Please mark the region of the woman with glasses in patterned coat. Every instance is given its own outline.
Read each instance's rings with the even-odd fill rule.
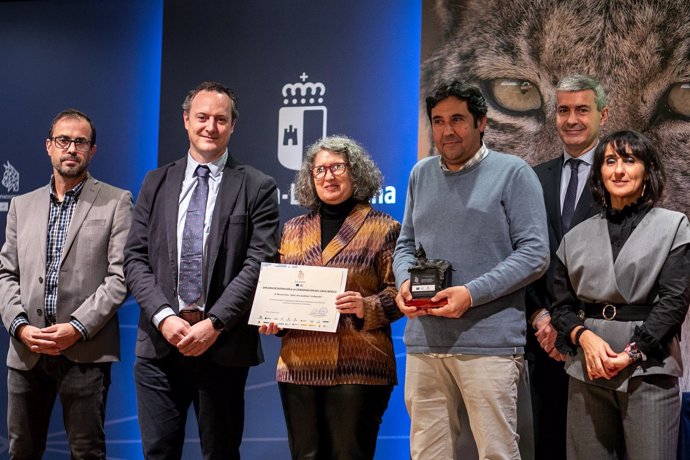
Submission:
[[[288,221],[284,226],[280,250],[280,262],[287,264],[348,268],[346,291],[336,297],[336,307],[341,313],[336,333],[300,330],[280,330],[274,323],[260,328],[260,333],[281,335],[282,343],[277,369],[277,378],[287,425],[290,450],[294,459],[373,459],[379,427],[397,379],[390,323],[402,316],[395,303],[396,290],[392,266],[392,255],[401,225],[389,215],[372,209],[368,201],[380,191],[382,177],[379,170],[361,146],[352,139],[342,136],[328,136],[311,145],[296,179],[297,199],[311,212]]]

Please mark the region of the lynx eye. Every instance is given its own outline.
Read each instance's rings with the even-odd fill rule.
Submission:
[[[668,93],[667,102],[669,109],[675,113],[683,117],[690,117],[690,82],[683,82],[672,85]]]
[[[527,80],[501,78],[492,80],[490,84],[490,88],[494,100],[503,108],[510,111],[523,113],[539,109],[542,105],[541,95],[537,86],[533,83]]]

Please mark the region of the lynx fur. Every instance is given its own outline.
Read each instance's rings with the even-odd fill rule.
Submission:
[[[667,191],[663,205],[690,215],[690,4],[687,0],[471,0],[466,1],[438,0],[435,7],[443,28],[443,43],[422,66],[422,95],[441,80],[455,78],[470,81],[480,86],[489,104],[489,120],[485,140],[490,148],[520,155],[533,165],[555,157],[562,151],[554,123],[554,86],[563,76],[574,73],[584,73],[600,79],[607,93],[610,119],[603,132],[622,129],[634,129],[645,133],[655,141],[663,154],[668,175]]]
[[[623,129],[634,129],[644,133],[654,140],[664,157],[668,181],[662,206],[690,214],[690,0],[436,0],[436,10],[443,28],[442,44],[422,66],[422,96],[440,81],[450,79],[467,80],[480,86],[489,104],[489,120],[484,141],[493,149],[516,154],[535,164],[556,157],[562,148],[555,129],[554,87],[563,76],[575,73],[589,74],[601,81],[608,95],[609,121],[602,129],[603,133]],[[685,365],[681,388],[690,392],[690,323],[686,319],[681,343]]]

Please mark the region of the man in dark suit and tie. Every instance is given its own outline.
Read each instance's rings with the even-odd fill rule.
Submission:
[[[541,164],[534,168],[542,185],[547,215],[551,257],[553,258],[563,236],[569,229],[600,211],[599,205],[594,202],[587,182],[591,168],[593,153],[600,135],[600,127],[606,123],[608,116],[605,93],[600,83],[591,77],[580,75],[573,75],[561,79],[556,88],[556,124],[559,136],[563,143],[564,151],[559,157]],[[546,274],[528,287],[526,295],[527,315],[533,334],[528,333],[528,353],[535,427],[536,459],[565,459],[565,435],[568,379],[563,367],[564,357],[554,348],[556,333],[552,327],[548,310],[553,300],[553,286],[554,272],[552,264]]]
[[[232,91],[219,83],[205,82],[189,92],[183,104],[183,120],[190,142],[187,156],[150,172],[145,178],[135,207],[133,223],[125,249],[125,277],[141,308],[136,349],[135,376],[139,418],[144,454],[146,459],[180,459],[182,454],[186,416],[190,404],[194,404],[204,459],[238,459],[244,423],[244,390],[249,368],[263,361],[257,329],[246,324],[257,282],[261,262],[271,260],[277,252],[279,219],[275,180],[253,168],[240,164],[229,155],[227,147],[237,119],[237,101]]]
[[[119,332],[117,311],[127,294],[123,270],[123,249],[131,221],[132,193],[95,180],[86,170],[96,151],[96,130],[90,119],[80,111],[68,109],[54,117],[45,145],[53,167],[53,174],[48,185],[13,199],[8,214],[5,241],[0,256],[0,307],[3,322],[10,335],[8,355],[8,411],[9,453],[11,459],[40,459],[45,450],[50,418],[56,396],[60,398],[68,441],[72,458],[85,459],[106,459],[104,422],[106,399],[110,383],[111,362],[119,360]]]

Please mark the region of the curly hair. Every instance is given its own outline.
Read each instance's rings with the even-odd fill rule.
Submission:
[[[358,202],[367,202],[379,193],[382,181],[382,173],[362,146],[349,137],[341,135],[331,135],[317,141],[308,148],[301,167],[295,178],[296,197],[301,206],[317,212],[322,203],[317,194],[312,173],[316,155],[322,151],[327,151],[342,157],[348,166],[348,170],[353,186],[353,198]]]
[[[455,80],[451,81],[446,81],[439,84],[435,87],[425,99],[426,110],[429,121],[432,121],[431,111],[441,101],[450,97],[454,97],[462,101],[465,101],[469,112],[473,118],[475,128],[477,128],[479,121],[486,117],[488,109],[485,98],[478,87],[462,81]],[[483,130],[480,134],[480,140],[485,136]]]

